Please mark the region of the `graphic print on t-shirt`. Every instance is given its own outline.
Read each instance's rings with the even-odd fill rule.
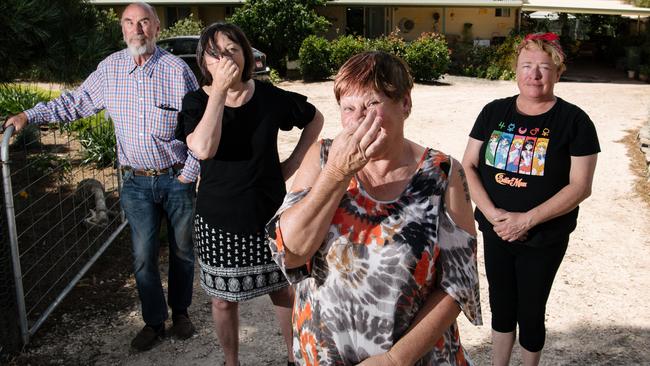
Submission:
[[[533,137],[539,133],[539,127],[529,130],[523,127],[519,127],[516,131],[520,134],[507,133],[502,131],[493,130],[486,145],[485,156],[485,164],[503,170],[510,172],[528,175],[543,176],[546,159],[546,154],[549,142],[549,138]],[[509,130],[515,130],[513,122],[509,126]],[[546,128],[543,136],[548,136],[548,132]]]
[[[517,172],[518,170],[523,144],[524,144],[525,136],[519,135],[515,135],[509,151],[508,160],[506,170],[512,172]]]
[[[546,154],[549,139],[545,138],[538,138],[533,157],[532,168],[532,175],[543,176],[544,174],[544,170]]]
[[[519,174],[525,174],[530,175],[531,170],[532,166],[532,161],[535,142],[536,138],[532,137],[527,137],[524,143],[523,149],[522,149],[520,162],[519,167]]]
[[[485,158],[485,164],[490,166],[494,166],[494,159],[498,142],[502,132],[494,130],[491,135],[488,142],[486,149]]]
[[[514,136],[513,134],[506,133],[502,133],[498,142],[495,155],[494,162],[494,166],[499,169],[505,169],[506,166],[511,143]]]

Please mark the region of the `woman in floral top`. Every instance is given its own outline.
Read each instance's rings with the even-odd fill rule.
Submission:
[[[413,83],[407,67],[401,59],[383,52],[367,52],[355,56],[343,65],[336,78],[334,90],[340,106],[343,130],[333,141],[325,140],[312,146],[301,166],[285,202],[268,226],[273,256],[291,283],[297,285],[293,317],[295,358],[300,365],[465,365],[472,364],[460,342],[456,319],[461,310],[473,324],[481,324],[478,278],[476,267],[476,242],[471,203],[461,164],[441,152],[421,146],[404,138],[403,127],[412,107],[410,93]]]

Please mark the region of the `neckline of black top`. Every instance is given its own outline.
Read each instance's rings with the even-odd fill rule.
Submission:
[[[548,115],[554,111],[558,106],[561,100],[562,99],[556,96],[556,100],[552,107],[548,110],[545,112],[535,115],[529,115],[521,113],[518,109],[516,104],[517,102],[517,96],[515,96],[513,101],[515,114],[519,117],[527,119],[535,118],[544,117]]]
[[[255,88],[254,89],[253,94],[249,100],[243,104],[235,107],[224,105],[224,109],[229,109],[233,110],[242,109],[247,106],[250,105],[254,98],[256,98],[258,89],[260,85],[257,80],[253,80],[255,84]],[[202,86],[201,88],[199,88],[200,92],[204,95],[206,99],[210,97],[209,96]]]

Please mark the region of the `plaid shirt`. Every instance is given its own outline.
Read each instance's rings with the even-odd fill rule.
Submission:
[[[57,121],[68,122],[93,115],[105,109],[113,120],[118,148],[118,157],[121,165],[141,169],[165,169],[177,164],[186,164],[180,174],[187,180],[194,181],[199,174],[199,162],[192,156],[184,143],[174,139],[174,131],[177,124],[177,115],[181,108],[182,100],[185,94],[198,88],[196,80],[188,66],[180,59],[157,47],[154,53],[143,66],[138,66],[127,50],[119,51],[109,56],[99,64],[96,70],[75,91],[63,93],[60,97],[46,103],[40,103],[25,112],[30,123],[41,123]]]

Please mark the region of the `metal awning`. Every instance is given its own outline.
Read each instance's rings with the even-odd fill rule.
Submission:
[[[523,0],[522,11],[544,11],[549,12],[572,13],[600,14],[609,15],[622,15],[645,16],[650,16],[650,8],[644,8],[636,7],[620,0]]]

